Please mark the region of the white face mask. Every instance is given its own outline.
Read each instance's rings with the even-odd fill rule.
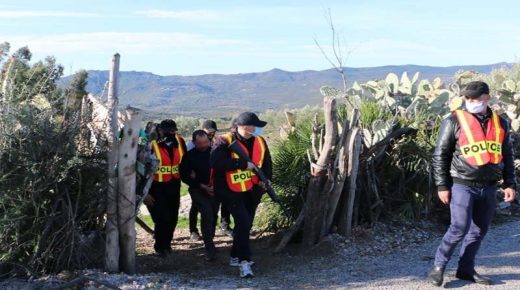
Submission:
[[[483,112],[486,107],[484,101],[478,101],[480,102],[476,102],[468,103],[470,102],[465,102],[465,106],[468,112],[473,113],[479,113]]]

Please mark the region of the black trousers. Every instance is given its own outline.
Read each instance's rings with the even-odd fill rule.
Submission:
[[[157,252],[171,249],[171,243],[173,239],[173,235],[177,224],[180,201],[180,180],[175,180],[175,179],[168,182],[153,182],[150,191],[151,196],[155,198],[154,206],[147,206],[154,223],[154,235],[155,243],[154,247]]]
[[[195,202],[193,202],[193,196],[192,198],[192,202],[189,213],[189,225],[190,233],[197,232],[198,232],[197,226],[199,210]]]
[[[219,200],[220,212],[221,219],[220,217],[221,227],[227,226],[230,226],[231,222],[231,215],[229,211]]]
[[[231,222],[231,215],[229,211],[221,202],[221,201],[217,199],[217,210],[218,212],[218,207],[220,207],[220,223],[222,228],[226,228],[230,226]],[[197,226],[198,216],[200,210],[198,209],[196,204],[192,202],[189,213],[189,225],[190,233],[194,232],[198,232]]]
[[[210,249],[214,247],[213,239],[214,239],[216,223],[217,222],[218,204],[217,199],[208,195],[204,190],[190,188],[189,193],[192,199],[192,202],[201,214],[201,230],[204,243],[206,249]]]
[[[233,231],[233,243],[230,255],[231,257],[235,257],[242,261],[246,260],[251,261],[250,233],[255,215],[256,209],[260,201],[262,194],[255,190],[240,193],[232,192],[226,187],[224,188],[215,188],[218,196],[222,203],[233,216],[235,224]]]

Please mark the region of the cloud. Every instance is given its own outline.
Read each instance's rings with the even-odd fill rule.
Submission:
[[[43,11],[21,10],[8,10],[4,11],[0,11],[0,18],[32,18],[39,17],[43,18],[54,17],[98,17],[100,14],[68,11]]]
[[[97,52],[116,51],[128,53],[151,53],[159,51],[184,50],[207,50],[211,47],[221,47],[241,45],[248,43],[241,40],[216,38],[198,34],[183,33],[141,32],[92,32],[90,33],[78,33],[51,35],[15,35],[4,37],[4,40],[10,42],[12,47],[18,47],[27,45],[32,51],[50,54],[60,53],[83,52],[93,53]]]
[[[218,20],[224,18],[224,13],[218,11],[210,10],[186,10],[182,11],[168,10],[160,10],[152,9],[154,10],[135,11],[134,14],[151,18],[169,18],[173,19],[194,21],[205,20]]]

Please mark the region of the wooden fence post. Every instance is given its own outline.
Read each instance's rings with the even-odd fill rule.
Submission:
[[[107,133],[107,140],[109,148],[108,157],[108,180],[107,203],[106,237],[105,252],[105,267],[106,271],[114,273],[119,271],[119,259],[120,253],[119,244],[118,221],[118,186],[117,173],[119,138],[117,135],[119,133],[117,108],[118,104],[118,83],[120,55],[116,53],[113,57],[109,74],[108,104]]]
[[[122,138],[119,150],[118,167],[118,181],[119,185],[118,204],[119,237],[120,251],[120,267],[122,271],[128,274],[135,274],[135,255],[136,233],[135,229],[136,189],[136,166],[137,152],[139,140],[139,133],[141,125],[142,117],[139,110],[134,108],[128,107],[126,111],[127,119],[124,125],[123,130]]]

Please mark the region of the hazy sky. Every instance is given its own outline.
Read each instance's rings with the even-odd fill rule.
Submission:
[[[315,38],[327,49],[331,44],[331,35],[325,12],[330,8],[335,25],[342,40],[343,52],[348,55],[345,65],[358,67],[400,64],[416,64],[446,66],[518,61],[520,56],[520,1],[479,1],[438,0],[434,1],[375,0],[359,1],[280,1],[198,0],[194,1],[152,0],[103,1],[99,0],[72,1],[68,0],[17,0],[7,4],[0,4],[0,41],[9,41],[14,48],[26,45],[33,51],[34,59],[40,59],[47,55],[53,55],[65,66],[67,74],[82,69],[107,69],[112,53],[121,53],[121,70],[149,71],[160,75],[258,72],[277,68],[293,71],[309,69],[320,70],[330,67],[314,43]]]

